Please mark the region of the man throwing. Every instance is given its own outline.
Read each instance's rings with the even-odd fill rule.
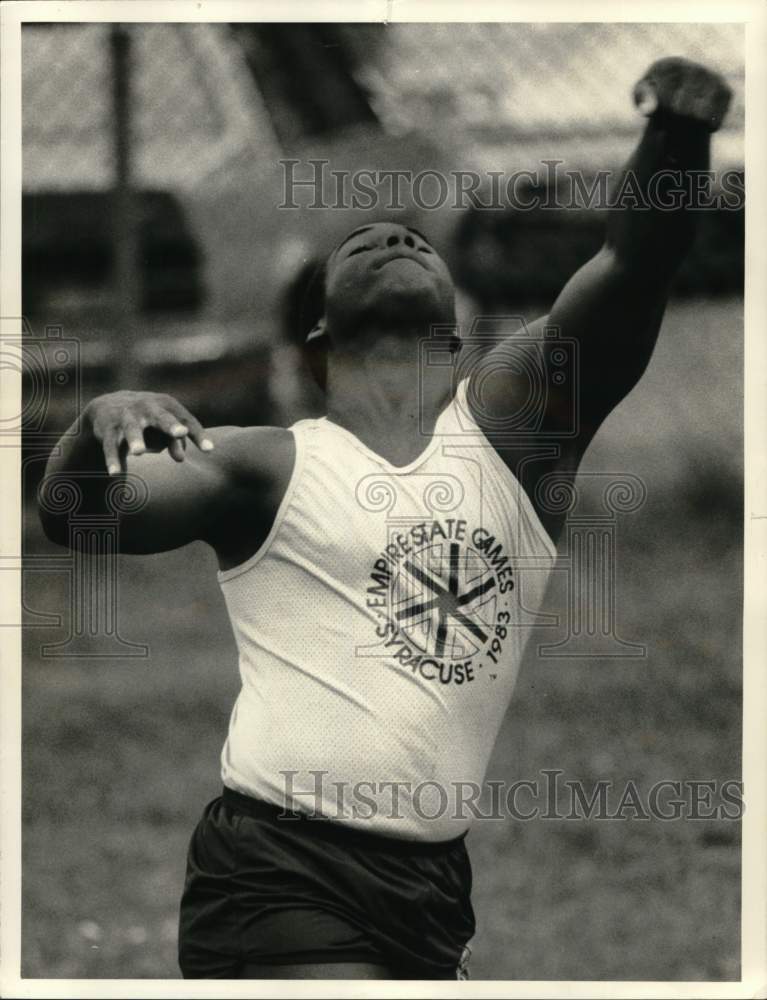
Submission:
[[[494,345],[481,361],[454,336],[454,288],[446,266],[425,237],[402,224],[371,222],[354,231],[330,254],[324,278],[324,310],[309,338],[325,367],[327,416],[290,427],[205,428],[174,398],[151,392],[115,392],[93,400],[49,461],[47,481],[78,476],[90,510],[100,512],[109,479],[135,473],[146,481],[149,499],[141,511],[122,517],[119,539],[124,553],[158,553],[200,539],[212,546],[237,644],[242,683],[222,755],[223,794],[208,805],[191,841],[181,913],[179,951],[184,976],[202,978],[456,978],[474,929],[470,868],[464,840],[472,815],[464,790],[479,787],[519,669],[531,621],[541,602],[565,515],[545,505],[544,476],[571,479],[598,426],[641,377],[654,348],[671,281],[693,238],[696,211],[690,202],[669,210],[616,208],[610,212],[604,246],[567,284],[547,316]],[[664,59],[652,66],[634,93],[648,124],[627,166],[638,189],[660,193],[708,167],[710,134],[721,125],[730,91],[718,75],[682,59]],[[545,373],[533,421],[519,421],[530,397],[523,352]],[[67,545],[67,517],[42,509],[47,536]],[[577,345],[577,355],[554,355],[563,337]]]

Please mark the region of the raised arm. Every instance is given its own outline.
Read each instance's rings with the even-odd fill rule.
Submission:
[[[532,340],[540,345],[547,371],[556,342],[538,338],[545,327],[556,329],[560,337],[577,342],[565,392],[549,380],[537,430],[553,441],[561,431],[558,459],[529,464],[522,481],[535,502],[536,479],[555,466],[573,474],[582,455],[602,421],[642,376],[655,346],[671,282],[694,237],[697,219],[707,196],[710,134],[721,125],[731,94],[722,78],[701,66],[676,58],[657,61],[635,88],[635,102],[648,121],[637,148],[612,187],[613,206],[608,213],[605,244],[569,281],[547,315],[531,326]],[[530,388],[520,374],[518,341],[510,338],[493,349],[496,376],[483,394],[484,413],[477,418],[495,431],[490,435],[505,460],[515,467],[535,449],[536,442],[523,440],[520,435],[497,430],[506,415],[513,415]],[[539,510],[549,530],[555,535],[559,519]],[[574,391],[576,401],[575,424],[570,403]]]
[[[221,566],[235,564],[256,549],[269,530],[292,470],[293,448],[291,433],[282,429],[223,427],[205,431],[195,417],[171,396],[147,392],[117,392],[94,398],[55,448],[47,464],[40,515],[46,535],[57,544],[69,544],[69,512],[45,501],[45,493],[63,479],[75,483],[83,497],[77,514],[103,515],[109,511],[105,494],[114,481],[130,473],[143,479],[147,500],[140,509],[121,518],[119,536],[120,551],[128,553],[152,553],[176,548],[195,540],[205,540],[217,550]]]

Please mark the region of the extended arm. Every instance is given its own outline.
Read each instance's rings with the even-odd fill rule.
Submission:
[[[82,496],[77,515],[89,514],[98,517],[109,511],[106,496],[111,483],[129,473],[143,479],[147,500],[139,510],[121,517],[119,539],[121,552],[148,553],[173,549],[194,540],[205,540],[217,550],[221,564],[237,562],[241,553],[249,554],[268,531],[292,467],[292,440],[289,432],[275,428],[218,428],[205,432],[198,422],[175,398],[150,392],[117,392],[93,399],[50,457],[42,490],[53,490],[63,479],[76,485]],[[46,536],[59,544],[68,545],[70,510],[60,510],[43,500],[39,509]]]
[[[547,323],[561,330],[561,336],[576,339],[579,349],[578,405],[585,445],[610,410],[634,387],[646,368],[656,342],[671,282],[694,239],[699,211],[691,205],[687,192],[701,192],[709,180],[701,174],[709,169],[709,132],[701,123],[660,112],[649,119],[639,144],[615,185],[625,201],[609,210],[605,242],[601,250],[570,279],[553,306]]]
[[[561,435],[556,459],[527,463],[540,442],[497,429],[525,403],[531,389],[519,366],[519,339],[509,338],[492,350],[497,376],[483,395],[484,414],[475,414],[512,470],[524,467],[523,484],[535,503],[536,481],[553,467],[574,476],[579,460],[602,421],[642,376],[655,346],[672,279],[693,240],[700,208],[707,198],[710,135],[720,124],[729,104],[730,90],[718,75],[682,59],[666,59],[654,64],[635,90],[635,101],[649,119],[637,148],[612,187],[612,206],[609,212],[604,247],[568,281],[549,314],[530,326],[532,341],[540,345],[547,373],[553,370],[549,358],[557,343],[539,338],[545,327],[557,329],[559,338],[575,342],[563,389],[549,379],[537,429],[551,442]],[[538,510],[548,529],[555,535],[562,517]],[[573,419],[573,393],[577,402]]]

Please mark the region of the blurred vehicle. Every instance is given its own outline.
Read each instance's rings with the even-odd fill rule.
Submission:
[[[427,143],[386,136],[339,50],[315,48],[316,34],[334,26],[259,26],[179,25],[37,24],[25,26],[23,39],[24,135],[23,206],[23,310],[36,337],[53,325],[79,341],[79,383],[83,400],[119,386],[153,388],[176,394],[208,424],[268,422],[281,408],[272,391],[273,355],[283,341],[282,296],[302,266],[328,251],[357,220],[353,211],[306,213],[279,208],[284,198],[283,157],[329,159],[335,168],[435,165],[435,152]],[[52,394],[46,417],[51,434],[71,415],[70,379]],[[306,71],[296,75],[294,63],[284,63],[286,45]],[[34,390],[32,372],[23,379],[26,399]],[[326,81],[325,92],[315,86],[318,74]]]
[[[82,24],[26,24],[23,33],[23,309],[35,334],[54,324],[79,340],[83,398],[119,385],[173,391],[207,423],[288,422],[320,406],[300,361],[294,308],[284,298],[304,294],[300,279],[352,228],[372,218],[394,217],[421,229],[441,250],[473,309],[545,308],[567,278],[600,244],[601,212],[486,210],[449,197],[432,210],[414,205],[410,186],[402,185],[402,208],[390,208],[392,181],[371,184],[378,200],[373,209],[345,207],[334,177],[361,171],[510,171],[529,168],[552,156],[586,172],[617,167],[638,129],[629,98],[630,84],[652,59],[674,48],[700,58],[716,32],[718,59],[737,90],[743,64],[737,25],[665,25],[661,32],[629,25],[161,24]],[[742,284],[742,213],[710,213],[678,287],[689,292],[737,292]],[[738,97],[727,129],[717,137],[718,166],[742,165],[742,101]],[[310,182],[318,165],[325,179],[325,208],[309,208],[315,193],[304,182],[291,209],[287,178]],[[532,85],[543,52],[547,55],[551,86],[544,92]],[[57,405],[55,392],[49,414],[52,430],[70,405]]]

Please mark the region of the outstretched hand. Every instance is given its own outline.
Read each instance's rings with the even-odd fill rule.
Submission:
[[[108,473],[114,475],[126,471],[127,454],[138,456],[146,452],[160,452],[166,449],[175,461],[183,462],[188,439],[204,452],[212,451],[214,444],[205,434],[202,425],[187,409],[172,396],[150,392],[119,391],[100,396],[93,400],[84,412],[95,437],[101,444]]]

